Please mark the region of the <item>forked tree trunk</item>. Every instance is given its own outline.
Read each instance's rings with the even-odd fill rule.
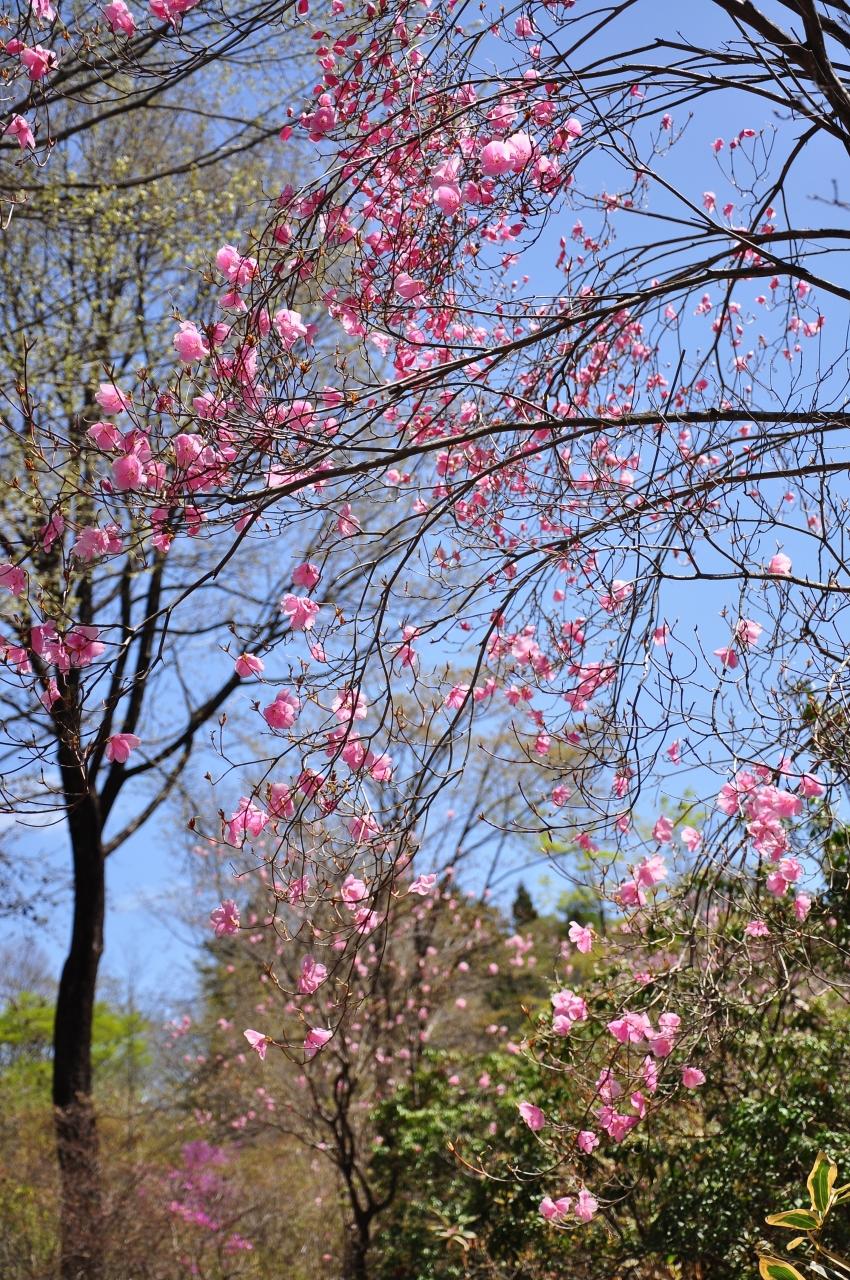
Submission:
[[[102,1197],[96,1120],[92,1097],[92,1033],[98,968],[102,952],[105,905],[105,862],[96,795],[89,794],[84,771],[71,753],[59,748],[72,849],[74,876],[74,906],[71,942],[59,984],[54,1027],[53,1088],[54,1121],[61,1190],[61,1280],[99,1280],[103,1273],[102,1226]]]

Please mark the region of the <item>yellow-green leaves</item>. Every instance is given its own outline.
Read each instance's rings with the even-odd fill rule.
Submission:
[[[816,1229],[819,1224],[819,1217],[815,1212],[803,1209],[793,1209],[768,1216],[766,1219],[767,1225],[782,1227],[789,1229],[807,1231]]]
[[[806,1280],[800,1271],[789,1263],[779,1258],[773,1257],[761,1257],[759,1264],[759,1274],[763,1280]]]
[[[812,1170],[807,1181],[807,1185],[811,1199],[812,1209],[822,1217],[830,1207],[833,1190],[837,1177],[837,1167],[823,1152],[819,1152]]]

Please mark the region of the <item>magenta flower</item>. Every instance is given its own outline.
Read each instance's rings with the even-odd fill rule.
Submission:
[[[792,568],[792,563],[789,557],[783,553],[778,553],[771,558],[768,567],[767,572],[772,575],[777,576],[790,576]]]
[[[270,1041],[268,1037],[264,1034],[252,1029],[246,1029],[243,1033],[249,1044],[257,1053],[261,1061],[265,1060],[268,1045]]]
[[[18,566],[3,562],[0,566],[0,589],[5,589],[16,595],[21,595],[26,591],[27,577],[26,572]]]
[[[247,653],[243,653],[236,660],[234,665],[235,673],[242,678],[248,678],[262,673],[264,669],[264,664],[261,658],[256,655]]]
[[[280,602],[280,611],[288,616],[292,630],[312,630],[317,616],[321,607],[309,598],[287,593]]]
[[[225,900],[210,913],[210,921],[216,937],[233,935],[238,932],[240,925],[240,914],[236,903],[232,900]]]
[[[46,49],[39,44],[32,47],[24,47],[20,53],[20,61],[27,71],[28,77],[33,82],[41,80],[58,65],[58,56],[52,51]]]
[[[585,954],[589,953],[592,949],[594,937],[594,929],[590,926],[583,926],[575,921],[571,921],[569,927],[569,938],[576,946],[579,952]]]
[[[533,1132],[538,1132],[544,1128],[546,1122],[545,1115],[541,1108],[527,1101],[523,1101],[518,1104],[518,1110],[522,1119]]]
[[[133,750],[140,745],[141,739],[132,733],[120,733],[110,737],[107,742],[105,754],[108,761],[120,764],[125,764]]]
[[[576,1218],[580,1221],[586,1223],[590,1221],[598,1210],[598,1202],[594,1196],[585,1188],[581,1188],[576,1203],[574,1211]]]
[[[308,589],[312,589],[318,582],[320,578],[320,571],[316,565],[308,562],[304,562],[296,566],[292,574],[292,580],[293,584]]]
[[[136,28],[135,19],[123,0],[114,0],[104,7],[103,13],[112,33],[117,35],[120,31],[129,38],[134,35]]]
[[[305,1056],[308,1060],[312,1059],[332,1037],[333,1033],[329,1030],[321,1028],[311,1028],[305,1038],[303,1047]]]
[[[14,114],[3,131],[4,135],[8,135],[16,139],[21,149],[34,148],[35,144],[34,133],[25,118],[19,114]]]
[[[128,394],[123,392],[116,385],[109,383],[100,383],[98,391],[95,395],[95,399],[107,415],[116,415],[122,413],[128,408],[131,398]]]
[[[572,1200],[567,1197],[561,1197],[555,1200],[546,1195],[539,1204],[539,1213],[545,1220],[556,1223],[562,1222],[568,1215],[572,1207]]]
[[[308,955],[303,958],[298,985],[298,992],[302,994],[312,994],[323,984],[327,977],[328,971],[326,966]]]
[[[278,730],[288,729],[294,724],[300,711],[300,703],[293,693],[287,690],[280,690],[276,695],[274,701],[263,709],[263,715],[270,728]]]

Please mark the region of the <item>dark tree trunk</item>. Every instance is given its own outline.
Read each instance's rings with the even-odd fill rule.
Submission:
[[[343,1263],[343,1280],[368,1280],[367,1263],[367,1258],[370,1242],[370,1221],[364,1217],[358,1216],[358,1221],[351,1225],[346,1235]]]
[[[102,1238],[102,1198],[96,1121],[92,1097],[92,1033],[98,968],[102,952],[105,905],[105,862],[97,797],[89,787],[86,772],[71,746],[62,744],[59,753],[73,858],[74,905],[71,941],[59,984],[54,1027],[53,1088],[54,1120],[61,1188],[61,1280],[97,1280],[103,1273]]]

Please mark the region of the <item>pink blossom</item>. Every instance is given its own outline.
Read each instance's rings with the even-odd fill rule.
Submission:
[[[672,840],[673,825],[669,818],[662,815],[657,819],[652,831],[653,839],[662,845],[668,843]]]
[[[768,926],[764,920],[759,919],[748,922],[744,929],[744,933],[745,937],[758,938],[769,936],[769,930]]]
[[[783,897],[788,891],[789,883],[779,870],[774,870],[768,876],[766,882],[767,891],[776,897]]]
[[[243,1033],[249,1044],[257,1053],[261,1061],[265,1060],[268,1045],[270,1041],[266,1035],[255,1030],[247,1029]]]
[[[0,589],[5,589],[15,595],[21,595],[26,591],[27,579],[26,572],[20,567],[7,562],[0,564]]]
[[[592,926],[583,926],[573,919],[569,926],[569,938],[576,946],[579,952],[585,954],[589,953],[592,948],[595,934]]]
[[[131,12],[123,0],[114,0],[105,6],[103,12],[112,33],[117,35],[120,31],[129,38],[134,35],[136,28],[135,20]]]
[[[646,1014],[628,1012],[618,1018],[613,1020],[607,1024],[607,1029],[620,1044],[640,1044],[653,1033],[650,1021]]]
[[[111,736],[107,741],[105,753],[107,760],[120,764],[125,764],[133,750],[140,745],[141,739],[132,733],[120,733]]]
[[[309,135],[312,141],[318,141],[335,127],[336,119],[336,111],[330,94],[324,93],[319,96],[316,109],[313,113],[304,115],[303,121],[309,131]]]
[[[727,668],[732,669],[736,668],[739,664],[738,656],[735,650],[730,646],[716,649],[712,652],[720,659],[722,665]]]
[[[790,883],[794,883],[801,877],[803,868],[799,861],[795,857],[783,858],[779,865],[779,871],[786,881]]]
[[[394,767],[392,759],[385,753],[375,754],[370,751],[366,756],[365,763],[368,769],[370,777],[377,782],[384,783],[392,781]]]
[[[43,79],[48,73],[56,68],[59,60],[56,54],[40,45],[36,45],[32,47],[24,47],[20,53],[20,61],[27,70],[28,78],[34,82]]]
[[[576,1218],[580,1221],[586,1223],[590,1221],[598,1210],[598,1201],[586,1188],[582,1188],[579,1192],[574,1211]]]
[[[544,1128],[546,1122],[545,1115],[541,1108],[527,1101],[523,1101],[518,1104],[518,1110],[522,1119],[533,1132],[538,1132]]]
[[[225,900],[210,913],[210,921],[214,929],[216,937],[233,935],[238,932],[240,925],[240,912],[234,900]]]
[[[236,659],[234,666],[235,673],[241,678],[248,678],[262,673],[264,669],[264,664],[261,658],[256,655],[245,652]]]
[[[742,646],[749,648],[755,645],[758,641],[764,628],[757,622],[751,619],[740,619],[737,623],[735,629],[735,637]]]
[[[91,438],[98,448],[104,451],[113,451],[122,447],[124,437],[116,424],[107,421],[93,423],[86,434]]]
[[[685,1066],[682,1070],[682,1082],[685,1087],[689,1089],[694,1089],[703,1085],[706,1081],[706,1076],[701,1070],[690,1066]]]
[[[456,184],[441,184],[433,190],[433,201],[445,216],[452,216],[458,209],[463,201],[460,189]]]
[[[673,1048],[673,1035],[669,1032],[660,1032],[662,1033],[648,1036],[648,1042],[651,1054],[658,1058],[665,1058],[669,1056]]]
[[[89,562],[103,556],[120,554],[123,547],[120,529],[113,523],[103,528],[91,526],[81,529],[73,545],[71,554],[76,558]]]
[[[368,895],[368,890],[365,882],[357,878],[353,874],[349,874],[343,883],[341,892],[343,900],[347,906],[351,907],[363,901]]]
[[[120,491],[128,491],[137,490],[143,487],[145,479],[145,468],[139,455],[134,452],[117,459],[112,468],[113,482],[115,488]]]
[[[307,892],[309,888],[309,879],[305,876],[301,877],[293,878],[290,882],[287,895],[290,904],[296,905],[304,901]]]
[[[700,832],[694,828],[687,826],[681,830],[680,837],[682,842],[690,853],[694,853],[702,846],[702,836]]]
[[[353,516],[351,504],[345,503],[341,508],[336,524],[337,532],[343,537],[348,538],[356,535],[360,530],[360,525],[358,520]]]
[[[256,259],[242,256],[234,246],[227,244],[219,249],[216,255],[216,264],[220,272],[238,289],[242,287],[250,281],[256,273],[258,265]]]
[[[21,114],[13,114],[9,122],[4,128],[3,133],[16,139],[21,149],[34,148],[35,144],[34,134],[29,124]]]
[[[183,321],[173,337],[173,344],[181,361],[188,364],[206,358],[210,353],[210,349],[202,335],[193,322]]]
[[[238,846],[247,838],[256,838],[262,831],[268,823],[269,815],[251,801],[250,797],[242,796],[240,800],[238,809],[233,813],[225,828],[226,839],[229,844]]]
[[[658,854],[645,858],[634,868],[634,881],[639,886],[649,888],[663,881],[667,874],[667,868],[662,856]]]
[[[276,312],[272,319],[272,323],[283,345],[289,350],[300,339],[307,337],[308,333],[308,328],[303,322],[299,312],[283,308]]]
[[[298,992],[302,994],[313,994],[324,982],[329,974],[325,965],[316,961],[313,957],[308,955],[302,961],[298,985]]]
[[[303,562],[294,569],[292,575],[292,581],[294,585],[300,586],[311,590],[318,582],[320,578],[320,571],[316,565],[308,562]]]
[[[93,626],[75,626],[66,634],[64,642],[71,667],[80,668],[88,666],[103,654],[105,650],[105,644],[98,639],[99,629]]]
[[[305,1057],[309,1060],[315,1056],[327,1042],[331,1040],[333,1033],[329,1030],[321,1028],[310,1028],[304,1042],[304,1051]]]
[[[597,1135],[593,1131],[587,1130],[579,1131],[577,1142],[579,1150],[586,1154],[590,1154],[598,1146],[600,1141]]]
[[[567,1197],[561,1197],[553,1201],[551,1197],[547,1196],[541,1200],[538,1211],[545,1220],[557,1223],[562,1221],[566,1218],[572,1207],[572,1200]]]
[[[422,295],[425,287],[422,281],[412,278],[407,272],[401,271],[395,279],[395,292],[404,300],[411,301]]]
[[[767,571],[770,575],[779,576],[790,576],[792,568],[792,563],[789,557],[783,553],[777,553],[771,559],[768,565]]]
[[[131,401],[131,397],[115,385],[110,383],[100,383],[98,391],[95,395],[95,399],[106,415],[116,415],[126,411]]]
[[[262,714],[271,729],[284,730],[289,728],[295,723],[300,711],[300,703],[297,697],[290,691],[283,689],[278,691],[273,702],[264,708]]]
[[[380,833],[381,829],[376,819],[371,814],[363,813],[351,818],[348,823],[348,829],[354,840],[359,844],[367,842]]]
[[[803,775],[798,788],[800,794],[806,798],[819,798],[825,794],[826,788],[823,782],[813,775],[807,773]]]
[[[410,884],[409,892],[421,896],[426,896],[432,892],[436,886],[437,878],[436,873],[428,873],[420,876]]]
[[[312,630],[321,607],[308,597],[299,596],[292,594],[285,594],[280,603],[280,610],[289,618],[292,629],[308,631]]]
[[[646,901],[645,895],[640,885],[633,881],[626,881],[619,885],[616,891],[615,897],[620,904],[626,907],[639,907],[645,905]]]
[[[806,920],[812,905],[812,898],[808,894],[800,892],[796,896],[793,904],[793,908],[796,919],[801,923]]]
[[[284,783],[272,783],[269,788],[269,810],[271,815],[276,818],[288,819],[294,816],[295,810],[295,804],[291,789]]]
[[[484,174],[490,176],[500,176],[510,171],[513,167],[513,155],[506,142],[496,139],[485,145],[481,153],[481,169]]]

